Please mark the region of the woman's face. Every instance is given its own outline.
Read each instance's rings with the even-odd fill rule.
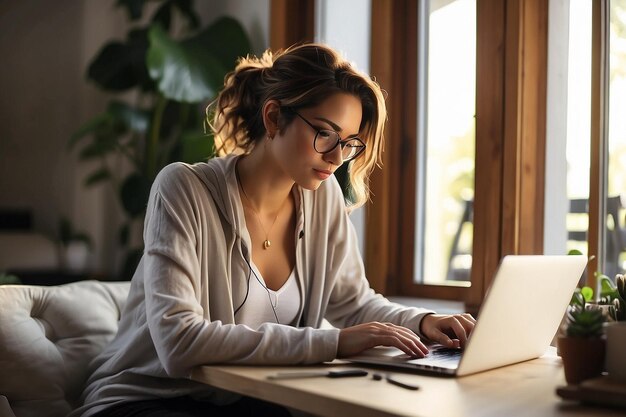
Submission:
[[[358,134],[362,116],[362,108],[360,99],[353,95],[342,93],[338,93],[333,95],[316,107],[305,108],[298,110],[298,113],[315,127],[315,129],[310,126],[301,118],[295,115],[291,123],[282,132],[277,132],[271,145],[275,159],[286,175],[292,178],[295,183],[306,189],[315,190],[342,164],[341,147],[337,146],[334,150],[325,154],[318,153],[314,147],[314,141],[317,129],[333,130],[339,133],[342,140]]]

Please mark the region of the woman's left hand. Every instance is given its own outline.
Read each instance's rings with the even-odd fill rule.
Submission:
[[[446,315],[430,314],[424,317],[421,322],[420,327],[421,332],[425,337],[446,347],[453,348],[465,348],[469,336],[475,326],[476,320],[469,314],[463,314]]]

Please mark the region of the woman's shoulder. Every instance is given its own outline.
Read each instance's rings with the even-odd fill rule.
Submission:
[[[192,165],[182,162],[174,162],[167,165],[161,169],[157,176],[157,179],[162,178],[160,179],[180,178],[181,176],[185,176],[190,169]]]
[[[193,166],[189,164],[181,162],[174,162],[164,167],[158,174],[155,180],[155,185],[162,190],[175,190],[188,187],[188,186],[192,185],[196,176],[193,172]]]
[[[211,159],[206,162],[199,162],[194,164],[190,164],[182,162],[174,162],[164,167],[157,176],[155,182],[161,186],[174,187],[180,187],[200,185],[204,183],[215,181],[219,178],[224,178],[231,162],[232,157],[217,157]]]

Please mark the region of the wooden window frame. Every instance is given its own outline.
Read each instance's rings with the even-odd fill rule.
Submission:
[[[605,174],[608,160],[608,132],[609,58],[610,0],[593,0],[592,5],[592,66],[591,93],[591,117],[589,210],[588,245],[588,254],[590,258],[587,271],[587,285],[594,289],[594,294],[598,294],[596,272],[600,269],[598,262],[604,260],[605,227],[606,211],[605,203],[607,192],[607,179]]]
[[[315,33],[315,0],[272,0],[270,8],[270,48],[274,51],[286,48],[295,44],[306,42],[313,42]]]
[[[507,254],[537,254],[543,252],[543,206],[544,202],[548,0],[477,0],[477,59],[476,146],[473,259],[470,288],[413,283],[414,257],[416,148],[417,144],[417,2],[409,0],[372,0],[371,73],[388,92],[389,121],[386,130],[386,142],[382,170],[376,169],[371,179],[372,202],[367,206],[365,256],[367,274],[373,288],[384,294],[460,300],[465,301],[470,311],[479,306],[502,257]]]

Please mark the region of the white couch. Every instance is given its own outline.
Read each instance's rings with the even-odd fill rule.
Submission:
[[[9,285],[0,287],[0,417],[64,417],[77,405],[87,376],[87,365],[115,335],[121,311],[127,297],[130,286],[130,282],[110,282],[84,281],[58,286],[47,287]]]

